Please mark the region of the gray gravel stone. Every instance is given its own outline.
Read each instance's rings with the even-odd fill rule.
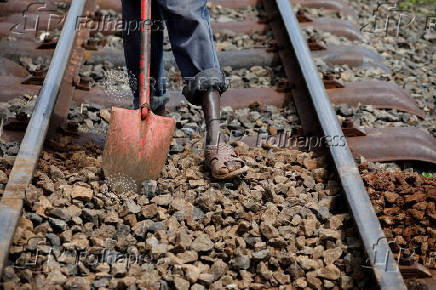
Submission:
[[[236,259],[236,265],[239,270],[246,270],[250,268],[250,263],[251,261],[249,256],[244,255],[242,256],[238,256]]]
[[[197,252],[206,252],[210,251],[213,247],[214,245],[213,243],[207,235],[203,234],[202,234],[194,240],[191,245],[191,249]]]

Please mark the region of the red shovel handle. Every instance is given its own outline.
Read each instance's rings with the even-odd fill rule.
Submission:
[[[141,48],[140,71],[140,79],[139,86],[140,102],[142,119],[146,118],[149,109],[150,103],[150,82],[149,77],[150,73],[151,29],[151,0],[141,0],[141,26],[140,24],[141,32],[140,30],[141,38]]]

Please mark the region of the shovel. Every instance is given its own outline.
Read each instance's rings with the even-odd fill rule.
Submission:
[[[162,168],[164,165],[175,128],[175,119],[158,116],[153,113],[150,108],[150,83],[149,79],[150,65],[151,30],[150,19],[151,21],[151,0],[141,0],[141,49],[140,72],[140,108],[136,110],[131,110],[115,107],[112,108],[111,118],[106,138],[106,142],[103,154],[103,170],[109,184],[123,187],[127,187],[131,190],[137,190],[140,185],[145,181],[158,178]]]

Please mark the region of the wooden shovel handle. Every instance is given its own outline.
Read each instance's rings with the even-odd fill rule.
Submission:
[[[151,43],[151,0],[141,0],[141,21],[140,25],[141,45],[140,73],[139,91],[140,97],[140,102],[142,119],[146,119],[150,104],[150,79],[149,81],[150,72]]]

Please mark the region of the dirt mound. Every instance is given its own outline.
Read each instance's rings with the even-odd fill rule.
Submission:
[[[436,212],[435,202],[436,198],[436,178],[428,178],[415,173],[378,171],[374,173],[364,173],[363,178],[373,205],[387,237],[395,241],[391,245],[394,252],[399,255],[401,264],[409,264],[418,262],[432,269],[436,269],[436,257],[432,255],[436,252],[436,230],[435,226]]]

